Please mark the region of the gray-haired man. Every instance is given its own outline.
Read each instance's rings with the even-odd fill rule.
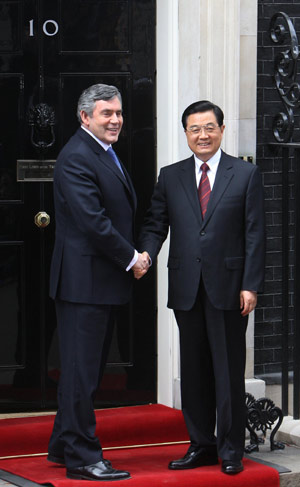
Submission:
[[[79,98],[77,113],[81,126],[60,152],[56,164],[54,178],[54,195],[56,219],[56,237],[50,276],[50,296],[55,300],[61,356],[61,373],[58,397],[58,409],[48,451],[48,461],[66,465],[68,478],[91,480],[117,480],[129,478],[130,473],[113,469],[108,460],[104,460],[99,440],[95,435],[95,420],[93,400],[102,376],[111,340],[116,306],[128,302],[133,276],[131,270],[140,270],[148,267],[148,256],[136,253],[133,241],[134,216],[136,207],[136,195],[129,176],[110,146],[117,141],[123,124],[121,95],[116,87],[98,84],[87,88]]]

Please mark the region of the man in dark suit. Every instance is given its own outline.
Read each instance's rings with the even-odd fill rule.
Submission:
[[[111,463],[103,458],[100,442],[95,435],[95,420],[93,400],[102,376],[107,357],[112,334],[116,307],[129,301],[133,275],[131,269],[140,270],[148,266],[148,258],[135,250],[133,240],[134,218],[136,206],[136,195],[129,175],[110,146],[117,141],[123,124],[121,96],[116,87],[99,84],[87,88],[79,98],[77,113],[81,126],[60,152],[55,166],[54,181],[54,196],[56,220],[56,236],[50,274],[50,296],[55,300],[60,347],[61,371],[58,395],[58,410],[48,450],[48,461],[66,465],[68,478],[91,480],[115,480],[129,478],[129,473],[112,468]]]
[[[157,256],[170,228],[170,245],[168,262],[169,282],[168,306],[174,310],[180,334],[182,409],[191,442],[187,455],[168,464],[170,469],[185,469],[218,463],[218,455],[222,460],[222,471],[227,474],[234,474],[243,470],[242,460],[244,447],[245,417],[245,390],[244,381],[245,359],[245,337],[248,315],[256,306],[257,292],[262,291],[264,263],[264,223],[263,190],[258,167],[226,154],[219,149],[224,131],[222,109],[206,100],[191,104],[183,113],[182,121],[189,147],[193,153],[192,157],[162,168],[139,239],[139,247],[146,250],[152,259]],[[140,279],[147,269],[135,272],[135,277]],[[217,415],[217,439],[214,433]]]

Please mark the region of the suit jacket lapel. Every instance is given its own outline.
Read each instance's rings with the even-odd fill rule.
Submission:
[[[215,180],[212,192],[208,203],[207,210],[203,224],[205,226],[211,217],[214,211],[231,180],[234,175],[233,172],[232,163],[223,150],[217,171]]]
[[[182,164],[181,169],[179,177],[185,191],[200,225],[202,225],[202,217],[201,213],[196,181],[195,168],[195,163],[194,156],[192,156],[186,160],[184,164]]]
[[[80,127],[77,132],[78,135],[85,140],[85,141],[99,157],[99,160],[115,174],[126,187],[131,196],[133,200],[134,208],[136,208],[137,202],[136,198],[136,194],[132,184],[131,179],[126,169],[121,162],[122,169],[125,175],[125,178],[124,176],[110,156],[109,156],[100,144],[95,140],[85,131]]]
[[[122,173],[113,160],[101,146],[99,146],[101,150],[100,155],[101,162],[103,162],[117,177],[121,180],[123,184],[125,184],[128,190],[130,190],[128,182],[126,178]],[[122,165],[121,164],[124,175],[125,173],[124,166]],[[128,178],[128,173],[126,175]]]
[[[136,198],[136,194],[132,184],[131,179],[126,169],[122,163],[121,164],[122,169],[125,175],[125,177],[112,159],[102,147],[98,144],[101,150],[100,155],[100,160],[115,174],[126,187],[131,196],[131,197],[133,201],[134,208],[136,208],[137,202]]]
[[[123,177],[122,179],[124,180],[125,179],[125,184],[127,187],[132,197],[134,203],[134,207],[136,210],[137,204],[137,199],[135,190],[130,176],[127,170],[121,161],[120,161],[122,168],[123,171],[125,175],[125,178]],[[116,169],[120,172],[118,168],[116,166]]]

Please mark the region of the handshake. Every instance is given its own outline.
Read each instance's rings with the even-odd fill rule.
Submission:
[[[138,254],[138,258],[137,262],[133,265],[132,269],[134,274],[135,279],[139,279],[145,275],[151,265],[151,259],[148,253],[149,252],[144,251],[141,255],[141,253]]]

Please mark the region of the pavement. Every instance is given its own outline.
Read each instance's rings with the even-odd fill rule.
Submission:
[[[22,477],[12,476],[11,474],[7,474],[7,476],[5,472],[0,474],[2,475],[1,476],[9,478],[9,480],[1,479],[0,480],[0,487],[40,487],[40,484],[37,484],[26,479],[20,478]],[[16,483],[12,483],[13,480]]]

